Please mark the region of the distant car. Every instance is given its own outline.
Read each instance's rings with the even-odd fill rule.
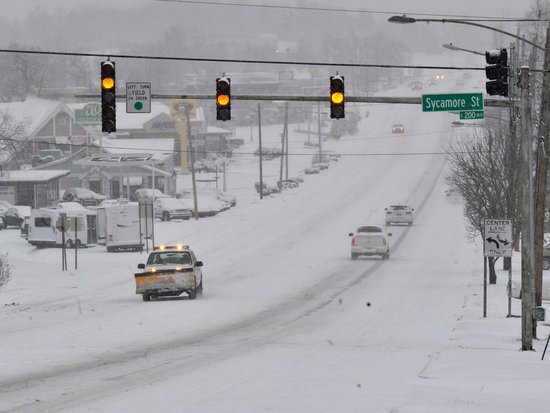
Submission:
[[[414,208],[407,205],[392,205],[385,209],[386,213],[386,226],[393,224],[403,224],[413,225],[413,214]]]
[[[153,190],[153,189],[142,188],[136,190],[133,195],[133,199],[134,201],[138,201],[142,199],[151,198],[157,198],[168,197],[170,196],[166,195],[161,191],[157,189]]]
[[[394,124],[392,127],[392,134],[396,134],[403,133],[405,132],[404,125],[402,124]]]
[[[230,204],[224,201],[219,200],[207,195],[202,194],[198,193],[197,195],[198,217],[207,217],[216,215],[220,212],[224,211],[230,208]],[[190,209],[194,213],[195,208],[194,203],[194,198],[192,193],[185,192],[178,195],[178,201],[182,202],[186,208]]]
[[[24,216],[20,215],[19,211],[15,207],[11,207],[7,211],[3,213],[3,224],[4,228],[10,227],[15,227],[20,228],[24,221]]]
[[[419,81],[415,81],[410,84],[411,91],[412,90],[422,90],[422,83]]]
[[[286,179],[278,182],[278,187],[284,189],[288,189],[295,188],[299,186],[299,184],[297,181],[290,179]]]
[[[435,85],[437,84],[437,80],[435,78],[431,78],[428,80],[428,84],[431,85]]]
[[[169,221],[173,219],[178,219],[189,220],[193,216],[193,212],[187,207],[179,200],[174,198],[165,197],[161,197],[155,199],[155,217],[159,218],[163,221]]]
[[[305,168],[304,171],[305,174],[319,174],[320,172],[320,168],[316,167],[307,167],[309,168]]]
[[[276,187],[267,185],[264,181],[263,183],[262,187],[262,191],[263,195],[268,195],[276,193],[280,192],[278,191],[280,190]],[[260,193],[260,182],[256,182],[255,185],[254,185],[257,192]]]
[[[545,244],[543,248],[543,262],[542,264],[543,270],[550,270],[550,245]]]
[[[378,255],[387,260],[390,256],[390,247],[388,239],[393,234],[389,233],[386,233],[382,227],[378,226],[362,226],[357,229],[355,233],[349,233],[348,235],[352,237],[351,246],[351,259],[355,260],[362,255],[371,256]]]
[[[74,202],[78,202],[84,206],[98,206],[102,201],[106,199],[106,196],[98,194],[88,189],[80,188],[71,188],[64,191],[62,201]]]

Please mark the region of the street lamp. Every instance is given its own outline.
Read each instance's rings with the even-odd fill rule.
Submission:
[[[443,44],[442,47],[450,50],[457,51],[462,51],[467,52],[478,55],[484,56],[486,54],[479,52],[475,51],[454,46],[453,43],[449,43],[447,44]]]
[[[543,51],[545,51],[545,48],[537,44],[526,39],[513,34],[494,27],[466,20],[460,19],[418,19],[410,17],[404,15],[402,16],[393,16],[388,19],[389,23],[406,24],[420,22],[427,22],[425,23],[434,22],[444,23],[461,24],[468,25],[487,29],[498,32],[505,35],[516,38],[517,39]],[[535,20],[531,19],[523,19],[520,21],[541,21],[538,19]]]

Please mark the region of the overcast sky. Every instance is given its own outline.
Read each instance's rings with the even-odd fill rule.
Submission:
[[[373,10],[405,13],[427,13],[446,14],[483,15],[499,17],[508,17],[513,16],[522,17],[531,4],[531,0],[452,0],[340,0],[336,1],[316,0],[303,1],[281,0],[274,1],[256,0],[239,0],[230,2],[237,3],[281,5],[287,5],[305,4],[312,6],[318,5],[323,7],[338,8],[353,8],[365,10]],[[135,8],[142,5],[158,3],[158,7],[166,7],[170,5],[152,0],[19,0],[2,0],[0,8],[4,17],[22,17],[31,10],[38,7],[51,10],[58,8],[66,9],[87,6],[104,7]]]

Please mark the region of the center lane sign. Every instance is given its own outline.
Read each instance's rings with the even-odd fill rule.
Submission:
[[[483,110],[483,98],[482,93],[463,93],[461,94],[438,94],[422,95],[422,108],[423,112],[459,111]]]

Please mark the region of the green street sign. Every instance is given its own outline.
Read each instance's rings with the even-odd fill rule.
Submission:
[[[78,123],[87,123],[94,124],[101,123],[101,104],[95,103],[88,103],[81,109],[75,109],[75,121]]]
[[[423,112],[459,111],[471,111],[475,110],[478,111],[483,110],[483,98],[482,93],[461,93],[457,94],[442,94],[422,95],[422,108]]]
[[[461,120],[484,119],[484,111],[482,110],[473,110],[471,111],[460,111],[459,115]]]

